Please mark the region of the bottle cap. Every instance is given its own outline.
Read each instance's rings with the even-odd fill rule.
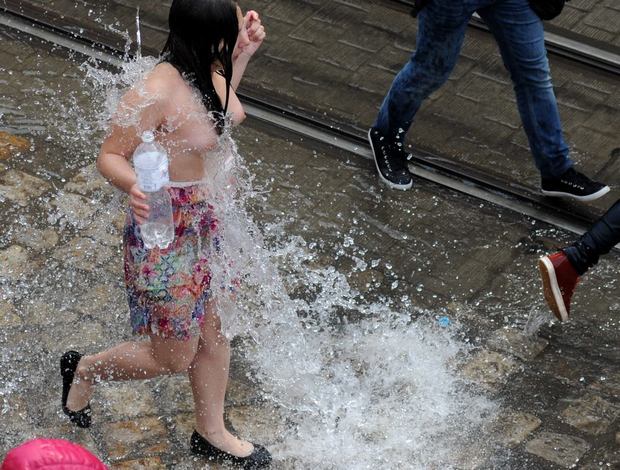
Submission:
[[[151,131],[144,131],[141,136],[142,141],[145,143],[150,143],[154,141],[155,140],[154,133]]]

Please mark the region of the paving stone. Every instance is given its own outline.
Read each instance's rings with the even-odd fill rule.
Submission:
[[[67,421],[50,428],[43,428],[38,431],[37,437],[48,439],[64,439],[79,445],[83,447],[101,459],[102,455],[96,442],[91,432],[87,429],[77,427],[72,423]]]
[[[0,300],[0,327],[6,327],[17,326],[22,324],[22,320],[17,314],[15,308],[12,303],[8,301]]]
[[[178,442],[182,442],[189,451],[189,440],[195,428],[195,418],[194,413],[184,413],[180,412],[174,414],[170,426],[174,437]]]
[[[564,421],[582,431],[590,434],[599,435],[605,433],[609,427],[620,415],[620,406],[605,400],[597,395],[589,394],[573,401],[561,414]]]
[[[15,242],[34,250],[39,251],[47,250],[56,246],[59,239],[58,233],[52,228],[47,228],[42,230],[32,227],[27,230],[19,231],[14,237]]]
[[[102,280],[101,282],[91,287],[79,297],[77,302],[75,302],[75,310],[83,314],[103,318],[111,318],[115,315],[109,312],[121,309],[124,313],[126,310],[126,293],[124,284]]]
[[[273,442],[278,438],[280,433],[285,432],[283,426],[286,421],[286,416],[279,410],[270,405],[262,407],[255,405],[249,406],[237,406],[230,408],[227,412],[227,417],[232,425],[239,435],[245,439],[265,445]]]
[[[612,367],[602,373],[595,382],[590,385],[590,387],[594,392],[612,400],[617,399],[620,395],[620,372],[614,371]]]
[[[69,326],[65,324],[55,324],[46,328],[46,334],[38,340],[38,345],[50,355],[55,357],[59,357],[66,351],[71,349],[83,352],[87,351],[99,351],[112,345],[110,331],[102,326],[98,323],[90,321],[79,321]]]
[[[0,175],[0,201],[5,199],[13,202],[21,206],[26,206],[32,199],[41,195],[51,188],[50,184],[41,179],[18,170],[8,170]]]
[[[68,224],[77,228],[82,229],[90,225],[97,211],[97,207],[92,200],[76,194],[62,192],[55,195],[50,204],[58,211],[49,217],[54,222],[58,222],[62,225]]]
[[[541,426],[541,420],[537,417],[529,413],[520,412],[507,410],[501,413],[497,418],[491,434],[493,439],[497,439],[501,444],[507,447],[512,448],[520,444],[527,439],[529,435]]]
[[[114,423],[102,424],[102,432],[110,458],[115,459],[125,459],[133,455],[139,455],[145,457],[165,453],[170,451],[170,443],[166,428],[160,419],[153,417],[148,417],[127,421],[122,421]]]
[[[11,134],[0,130],[0,160],[7,160],[18,156],[29,151],[32,144],[27,138],[20,136]]]
[[[149,458],[144,458],[117,462],[110,465],[111,469],[125,470],[156,469],[160,469],[164,470],[169,467],[162,462],[161,457],[153,457]]]
[[[620,11],[608,8],[600,8],[585,17],[583,23],[594,28],[601,29],[615,35],[620,34]]]
[[[140,417],[147,416],[156,412],[156,408],[153,393],[153,386],[151,382],[147,381],[131,381],[129,382],[114,382],[101,384],[97,388],[97,392],[100,397],[101,412],[115,420],[135,418]]]
[[[578,437],[548,432],[541,432],[538,436],[531,440],[526,445],[526,450],[531,453],[551,462],[555,463],[565,468],[573,468],[588,450],[590,446],[586,441]]]
[[[92,164],[80,169],[79,171],[64,187],[65,191],[77,193],[83,196],[91,195],[95,191],[100,191],[108,193],[113,193],[114,191],[113,186],[111,185],[101,176],[96,168],[95,164]]]
[[[28,273],[32,272],[33,267],[31,263],[26,249],[18,245],[13,245],[3,250],[0,250],[0,281],[4,280],[13,281],[17,280]]]
[[[526,362],[531,360],[541,353],[548,344],[548,341],[542,338],[526,336],[522,331],[515,329],[502,328],[494,332],[489,339],[487,343],[488,347],[511,354]]]
[[[96,242],[111,248],[119,250],[118,262],[122,263],[122,253],[120,250],[122,247],[122,232],[117,227],[115,222],[110,223],[110,213],[98,214],[99,216],[94,219],[87,229],[82,232],[84,236],[91,238]]]
[[[178,376],[166,377],[165,379],[158,382],[157,387],[162,402],[167,404],[166,408],[177,413],[194,413],[194,405],[192,391],[187,376]]]
[[[89,238],[78,237],[71,240],[66,244],[56,249],[52,255],[53,258],[75,268],[90,272],[97,272],[103,266],[117,258],[117,251],[100,244]]]
[[[349,284],[355,289],[363,292],[364,291],[370,289],[371,287],[379,285],[383,283],[385,279],[384,275],[381,271],[373,269],[367,269],[367,270],[352,272],[348,277]]]
[[[501,383],[511,374],[516,371],[518,367],[518,363],[509,357],[495,352],[485,350],[481,350],[472,357],[461,369],[461,374],[466,378],[484,387],[494,389]]]
[[[30,298],[21,306],[21,315],[27,320],[28,324],[47,326],[53,324],[71,324],[80,320],[77,312],[66,308],[59,308],[50,303],[47,299],[42,299]]]
[[[589,470],[607,470],[620,468],[620,449],[617,447],[610,449],[592,449],[583,459],[579,467],[580,469]]]

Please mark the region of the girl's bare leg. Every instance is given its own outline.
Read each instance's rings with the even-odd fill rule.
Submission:
[[[67,400],[67,407],[71,410],[75,411],[83,409],[89,403],[95,380],[112,380],[119,381],[124,380],[153,378],[161,375],[178,373],[187,370],[195,354],[197,341],[193,340],[187,341],[163,338],[152,334],[150,341],[130,342],[125,342],[103,352],[89,356],[83,356],[80,361]]]
[[[249,456],[253,450],[253,444],[239,439],[226,430],[224,422],[224,401],[228,380],[230,361],[230,348],[228,340],[221,334],[220,321],[213,302],[209,302],[196,353],[188,371],[194,397],[196,421],[196,431],[219,449],[239,457]]]

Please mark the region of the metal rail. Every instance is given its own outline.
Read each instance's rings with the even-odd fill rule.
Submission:
[[[470,170],[465,171],[445,159],[435,155],[416,153],[411,161],[411,167],[416,176],[443,186],[531,217],[569,231],[579,234],[583,233],[591,221],[586,217],[575,216],[569,208],[560,211],[557,206],[542,204],[528,196],[527,191],[521,190],[517,187],[492,179],[487,175]],[[366,140],[353,132],[335,128],[331,125],[299,114],[246,95],[242,97],[248,115],[272,125],[280,128],[368,159],[373,159]],[[10,28],[79,53],[118,68],[122,62],[120,52],[88,41],[71,33],[26,19],[14,14],[4,14],[0,12],[0,25]]]

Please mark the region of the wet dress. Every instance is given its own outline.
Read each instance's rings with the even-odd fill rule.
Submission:
[[[183,183],[171,181],[168,189],[172,202],[175,238],[167,248],[145,248],[140,233],[140,226],[136,222],[130,209],[127,217],[123,239],[125,280],[129,304],[131,325],[134,334],[155,334],[161,337],[185,340],[191,338],[193,324],[202,324],[205,313],[206,303],[210,296],[211,275],[210,260],[218,245],[216,220],[213,206],[208,201],[205,186],[195,182]]]

